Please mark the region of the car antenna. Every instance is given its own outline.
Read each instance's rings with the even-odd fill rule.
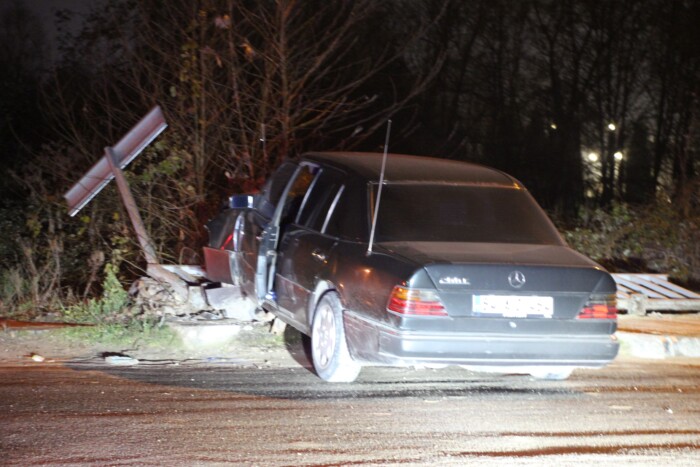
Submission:
[[[392,121],[389,119],[387,123],[387,128],[384,147],[379,183],[375,205],[367,253],[369,256],[372,252],[372,250],[375,232],[378,215],[379,207],[384,181],[385,170],[388,153],[388,147]]]
[[[266,145],[266,136],[265,129],[266,131],[265,124],[261,122],[261,135],[260,140],[262,147],[263,156],[264,160],[267,160]]]

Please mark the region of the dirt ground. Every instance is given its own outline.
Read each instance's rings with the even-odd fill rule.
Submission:
[[[235,363],[258,366],[289,366],[306,364],[306,356],[301,337],[289,328],[281,335],[271,334],[269,323],[241,323],[240,328],[229,340],[219,341],[211,345],[187,345],[173,333],[173,338],[165,341],[151,342],[140,339],[128,340],[124,342],[101,342],[91,337],[86,340],[81,340],[79,334],[67,327],[34,325],[21,327],[7,326],[0,328],[0,361],[24,363],[78,360],[102,360],[111,355],[120,355],[135,358],[141,363],[156,362],[160,363],[171,362]]]
[[[213,323],[206,324],[219,329],[213,334],[207,334],[193,341],[179,335],[174,331],[151,341],[146,337],[135,335],[129,339],[122,339],[117,342],[89,334],[83,335],[74,328],[54,323],[22,323],[0,318],[0,362],[8,362],[12,364],[31,364],[39,362],[84,361],[104,362],[108,356],[118,355],[137,359],[139,364],[158,363],[229,363],[238,365],[264,367],[279,367],[310,366],[308,351],[300,334],[289,326],[279,334],[271,333],[271,324],[263,322],[242,322],[233,326],[230,337],[225,334],[227,330]],[[657,335],[669,335],[678,340],[682,337],[689,337],[695,342],[700,335],[700,315],[670,316],[654,314],[645,317],[621,316],[619,320],[619,330],[631,336],[642,335],[650,337]],[[192,323],[194,329],[208,327]],[[620,356],[625,354],[624,344]],[[225,336],[221,340],[221,330]]]

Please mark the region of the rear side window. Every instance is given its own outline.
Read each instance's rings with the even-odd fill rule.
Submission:
[[[325,233],[332,236],[352,241],[366,241],[368,236],[368,226],[366,206],[367,202],[365,190],[359,190],[357,186],[345,185],[332,202],[331,210],[329,213],[330,217],[327,219]]]
[[[317,167],[305,165],[301,167],[288,192],[286,197],[281,215],[281,224],[292,223],[296,219],[303,202],[317,172]]]
[[[261,196],[258,201],[257,210],[267,218],[271,218],[288,182],[296,170],[297,165],[293,163],[285,163],[279,167],[265,185],[262,190]]]
[[[324,169],[315,180],[310,190],[297,219],[297,223],[310,229],[318,231],[322,231],[323,226],[337,194],[342,187],[342,180],[340,174],[328,169]]]

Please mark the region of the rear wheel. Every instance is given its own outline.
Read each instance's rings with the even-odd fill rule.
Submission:
[[[353,360],[348,350],[344,329],[341,303],[337,294],[331,292],[325,294],[317,306],[313,319],[311,337],[311,351],[314,368],[320,378],[329,382],[352,382],[358,377],[362,365]]]

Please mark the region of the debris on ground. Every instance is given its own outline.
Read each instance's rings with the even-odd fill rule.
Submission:
[[[179,298],[173,291],[169,284],[163,283],[149,277],[142,277],[132,283],[129,293],[132,303],[130,307],[132,314],[148,317],[181,316],[187,316],[202,311]]]
[[[283,335],[285,331],[287,324],[281,320],[277,318],[273,320],[270,328],[270,332],[275,335]]]
[[[42,356],[34,353],[32,353],[28,356],[35,362],[43,362],[45,361],[45,357]]]
[[[107,353],[103,354],[105,362],[111,365],[120,366],[128,366],[135,365],[139,364],[139,360],[135,358],[131,357],[127,355],[115,353]]]

